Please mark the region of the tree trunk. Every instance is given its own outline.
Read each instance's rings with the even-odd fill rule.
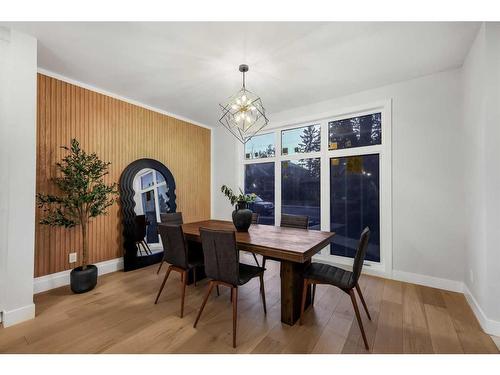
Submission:
[[[82,236],[82,243],[83,247],[82,252],[82,269],[85,270],[87,266],[88,260],[88,247],[87,228],[87,223],[83,223],[81,224]]]

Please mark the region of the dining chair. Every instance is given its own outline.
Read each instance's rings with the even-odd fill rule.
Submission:
[[[206,228],[200,228],[200,232],[205,260],[205,273],[210,280],[207,292],[201,306],[194,324],[194,329],[196,327],[213,287],[220,285],[231,288],[231,299],[233,307],[233,347],[236,347],[237,311],[238,291],[238,287],[243,285],[255,277],[260,277],[260,287],[264,312],[267,313],[265,295],[263,273],[264,275],[264,268],[246,264],[239,262],[239,253],[236,243],[235,231],[230,231],[214,230]]]
[[[145,215],[135,215],[135,238],[134,238],[138,251],[141,256],[143,250],[145,251],[146,255],[150,254],[151,256],[152,252],[145,240],[148,222]]]
[[[259,223],[259,219],[260,215],[257,213],[253,212],[252,215],[252,219],[251,224],[257,224]],[[251,252],[252,255],[254,259],[257,266],[260,267],[260,265],[258,261],[255,253]]]
[[[352,272],[330,265],[322,263],[311,263],[304,271],[304,280],[301,307],[300,323],[302,326],[306,298],[309,285],[313,284],[313,300],[314,298],[316,284],[326,284],[338,287],[350,296],[356,316],[362,335],[366,350],[370,349],[366,337],[355,296],[354,289],[356,289],[369,320],[372,320],[358,283],[366,253],[367,248],[370,235],[370,231],[367,226],[361,234],[354,260]]]
[[[296,228],[301,229],[308,229],[309,221],[309,217],[306,215],[300,215],[282,214],[281,217],[280,227]],[[266,261],[269,260],[280,261],[279,259],[271,258],[273,257],[263,256],[262,267],[265,268]]]
[[[160,215],[160,219],[161,223],[163,223],[175,225],[182,225],[183,221],[182,212],[177,212],[173,213],[161,213]],[[160,271],[164,262],[166,262],[166,249],[165,249],[167,245],[162,241],[164,252],[162,260],[157,271],[158,275]]]
[[[193,272],[194,282],[196,286],[196,268],[204,263],[200,260],[192,259],[189,254],[186,242],[182,228],[182,226],[159,223],[158,228],[163,243],[168,245],[165,247],[166,261],[170,264],[167,271],[156,298],[155,303],[156,305],[171,271],[179,272],[181,276],[181,310],[180,317],[183,318],[184,307],[185,291],[188,277],[188,273],[192,268]]]
[[[259,219],[260,215],[257,213],[253,212],[252,215],[252,219],[251,224],[257,224],[259,223]]]
[[[183,223],[183,219],[182,212],[176,212],[172,213],[160,213],[160,219],[161,223],[180,225],[184,224]]]

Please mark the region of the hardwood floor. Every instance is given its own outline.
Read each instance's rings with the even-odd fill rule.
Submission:
[[[184,318],[179,318],[180,279],[174,274],[168,281],[157,305],[154,300],[164,274],[156,275],[157,265],[127,273],[119,272],[102,276],[95,291],[81,295],[72,294],[67,286],[35,296],[37,318],[10,328],[0,328],[0,352],[5,353],[366,353],[349,296],[336,288],[318,285],[314,307],[306,311],[304,325],[288,326],[280,322],[279,265],[275,262],[268,262],[266,274],[266,294],[268,313],[264,315],[260,301],[258,278],[240,288],[237,348],[232,348],[232,312],[228,288],[221,288],[221,295],[212,294],[196,329],[193,324],[207,285],[206,280],[187,287]],[[361,311],[371,353],[499,353],[492,339],[482,331],[463,295],[426,287],[368,276],[362,276],[360,284],[372,317],[371,323]],[[245,256],[243,260],[251,264],[253,258]]]

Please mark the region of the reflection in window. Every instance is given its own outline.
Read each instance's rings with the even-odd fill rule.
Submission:
[[[347,148],[368,146],[372,145],[381,144],[381,112],[367,115],[328,122],[329,140],[329,150],[343,149]]]
[[[305,215],[309,217],[309,228],[312,229],[320,230],[320,158],[310,158],[291,161],[282,161],[282,213],[297,215]]]
[[[289,130],[284,130],[281,132],[282,142],[282,155],[289,155],[299,153],[316,152],[320,151],[320,125],[317,124]]]
[[[135,211],[137,215],[145,215],[147,221],[146,240],[147,244],[156,244],[160,243],[159,237],[157,233],[157,223],[160,222],[160,213],[167,213],[170,211],[168,194],[169,190],[164,177],[160,172],[150,169],[144,169],[139,172],[134,179],[134,186],[135,194],[134,199],[136,204]]]
[[[165,185],[159,185],[158,188],[158,193],[159,207],[160,213],[168,213],[169,209],[167,205],[169,198],[167,194],[168,192],[168,188],[165,183]],[[160,172],[156,175],[161,176]],[[160,179],[158,179],[159,184],[160,183]]]
[[[275,199],[274,166],[274,162],[266,162],[268,163],[249,164],[245,166],[245,194],[255,193],[257,197],[256,201],[250,205],[250,209],[254,212],[259,214],[259,224],[263,224],[274,225],[274,205]]]
[[[153,189],[142,193],[142,200],[143,212],[146,218],[147,225],[146,234],[146,243],[158,243],[157,222],[156,203]]]
[[[275,156],[275,138],[274,133],[270,133],[253,136],[245,145],[245,159],[255,159],[273,157]]]
[[[380,206],[379,197],[379,155],[374,153],[369,155],[355,156],[330,159],[330,230],[336,234],[333,238],[331,244],[331,255],[354,257],[361,232],[367,225],[372,231],[365,259],[376,262],[380,262],[380,227],[379,210]]]
[[[145,174],[142,176],[141,177],[141,188],[144,189],[149,188],[147,187],[153,186],[154,182],[153,172],[148,172],[150,173]]]

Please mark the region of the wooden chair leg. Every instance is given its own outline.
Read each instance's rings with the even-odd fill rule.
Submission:
[[[171,266],[168,267],[168,268],[165,276],[159,291],[156,298],[155,303],[156,305],[167,280],[171,271]]]
[[[163,259],[160,263],[159,267],[157,271],[157,273],[158,275],[160,271],[164,262],[164,261]]]
[[[196,328],[196,326],[200,318],[207,301],[210,294],[212,290],[215,283],[214,281],[210,281],[209,287],[206,294],[196,319],[193,327]]]
[[[265,292],[264,283],[263,272],[260,276],[260,287],[262,299],[264,311],[265,315],[267,315],[266,301],[265,296]]]
[[[314,304],[316,289],[316,284],[313,284],[312,290],[311,305],[312,307]]]
[[[181,300],[181,312],[180,317],[183,318],[184,307],[185,295],[187,280],[188,279],[187,275],[187,271],[186,269],[183,273],[182,283]]]
[[[230,296],[230,300],[232,303],[233,299],[233,288],[231,288]]]
[[[146,254],[148,254],[148,251],[151,256],[152,254],[152,252],[148,245],[146,241],[143,240],[143,245],[145,246],[146,250]]]
[[[308,279],[304,279],[303,289],[301,305],[300,324],[301,326],[303,323],[303,317],[305,308],[305,304],[307,296],[308,287],[309,285],[309,281]]]
[[[140,245],[142,250],[140,250],[140,252],[141,256],[144,251],[145,255],[149,255],[148,254],[146,247],[144,245],[144,241],[142,241],[138,244]]]
[[[232,293],[231,293],[233,296],[232,300],[233,306],[233,348],[236,348],[236,340],[237,320],[237,306],[238,294],[238,290],[237,286],[232,288]]]
[[[369,346],[367,340],[362,322],[358,307],[356,300],[355,294],[353,289],[352,289],[347,293],[349,293],[355,312],[359,327],[361,331],[366,350],[369,350]]]
[[[252,253],[254,259],[257,266],[260,267],[260,265],[255,254],[256,253]]]
[[[356,283],[356,289],[357,291],[364,308],[366,312],[368,319],[371,320],[371,317],[369,312],[365,301],[360,288],[358,283],[357,285]]]
[[[136,242],[136,246],[139,253],[139,256],[142,256],[142,242]]]

